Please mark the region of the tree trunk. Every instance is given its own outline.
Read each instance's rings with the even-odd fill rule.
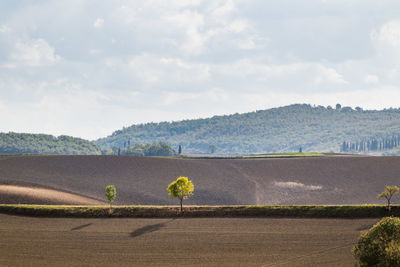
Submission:
[[[183,207],[182,203],[183,199],[180,199],[180,206],[181,214],[183,211]]]

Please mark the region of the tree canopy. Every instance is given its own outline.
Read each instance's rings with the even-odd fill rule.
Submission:
[[[386,186],[385,190],[376,197],[379,198],[385,198],[387,201],[387,205],[390,211],[390,209],[391,199],[394,195],[399,193],[399,188],[396,186]]]
[[[0,154],[70,154],[83,155],[94,154],[96,155],[101,154],[101,149],[95,144],[86,140],[69,136],[62,135],[58,137],[55,137],[51,135],[41,134],[30,134],[9,132],[11,133],[0,133]]]
[[[182,206],[183,199],[186,199],[193,194],[194,188],[194,186],[191,180],[190,180],[186,177],[180,176],[173,182],[167,187],[168,194],[173,197],[179,199],[180,201],[181,213],[183,210],[183,204]]]
[[[400,218],[386,217],[366,232],[361,235],[356,246],[353,248],[353,252],[360,264],[360,266],[400,266]]]
[[[120,155],[142,156],[173,156],[177,154],[174,149],[173,150],[171,146],[164,142],[157,142],[159,143],[147,144],[137,144],[133,147],[128,146],[120,150]]]
[[[111,203],[115,200],[116,196],[116,187],[113,185],[108,185],[106,188],[105,193],[107,201],[110,203],[110,207],[111,205]]]

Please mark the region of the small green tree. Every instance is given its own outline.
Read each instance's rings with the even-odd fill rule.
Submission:
[[[389,212],[391,208],[391,199],[393,196],[394,195],[399,193],[399,188],[396,186],[386,186],[385,190],[380,194],[377,197],[378,199],[383,197],[386,198],[387,202],[387,205]]]
[[[176,181],[172,182],[167,188],[168,194],[171,196],[180,200],[180,207],[181,213],[183,210],[183,199],[186,199],[193,194],[194,188],[194,186],[192,182],[187,177],[179,176]]]
[[[108,185],[106,188],[105,193],[107,201],[110,203],[110,207],[111,207],[111,203],[115,200],[116,196],[116,189],[114,185]]]
[[[386,217],[376,224],[366,232],[361,235],[356,245],[353,249],[354,254],[361,266],[400,266],[400,218]]]

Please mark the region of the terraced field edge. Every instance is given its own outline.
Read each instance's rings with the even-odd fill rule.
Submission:
[[[385,205],[304,205],[282,206],[249,206],[245,205],[241,206],[185,206],[182,214],[178,206],[114,206],[110,208],[109,206],[66,206],[46,205],[0,204],[0,213],[30,216],[59,217],[86,217],[84,218],[115,217],[148,218],[183,217],[291,217],[314,218],[377,218],[387,216],[400,216],[400,205],[392,206],[390,213]]]

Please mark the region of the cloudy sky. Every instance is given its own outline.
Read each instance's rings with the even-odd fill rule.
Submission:
[[[189,0],[103,1],[96,0],[34,1],[6,1],[0,1],[0,131],[8,131],[74,135],[92,140],[111,134],[114,130],[137,123],[178,120],[252,111],[296,103],[307,103],[326,106],[338,103],[370,109],[379,109],[400,106],[400,0],[288,0],[272,1],[262,0],[214,1]]]

